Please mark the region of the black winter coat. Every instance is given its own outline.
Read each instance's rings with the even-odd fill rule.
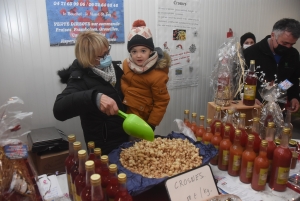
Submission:
[[[117,83],[114,88],[109,82],[107,82],[101,77],[97,75],[89,68],[83,68],[76,59],[69,68],[58,71],[62,83],[67,83],[67,87],[58,95],[54,104],[53,112],[56,119],[62,121],[78,116],[80,116],[81,124],[84,134],[85,142],[91,141],[95,141],[95,147],[100,147],[102,150],[102,154],[107,154],[124,142],[128,141],[129,137],[124,131],[122,127],[123,119],[117,115],[113,116],[108,116],[99,110],[96,104],[96,97],[99,92],[108,96],[115,100],[120,110],[126,111],[125,106],[122,104],[123,96],[120,85],[120,79],[123,74],[122,69],[114,62],[113,62],[116,74]]]
[[[269,46],[268,39],[271,36],[269,35],[259,42],[251,46],[244,50],[244,55],[247,66],[250,66],[250,60],[255,60],[255,67],[259,66],[261,67],[255,71],[259,72],[262,71],[265,73],[265,77],[264,77],[267,82],[274,81],[275,79],[275,74],[277,75],[277,79],[276,84],[287,79],[292,83],[294,83],[292,87],[288,89],[287,94],[289,102],[292,98],[297,98],[299,101],[299,76],[300,66],[299,57],[299,53],[294,47],[290,48],[286,54],[282,56],[280,60],[278,66],[273,54]],[[259,87],[260,89],[261,82],[258,81],[257,86],[256,94],[256,98],[262,101],[262,99],[258,92]]]

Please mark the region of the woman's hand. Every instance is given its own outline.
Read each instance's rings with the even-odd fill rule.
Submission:
[[[117,105],[115,101],[111,98],[104,94],[103,93],[100,99],[100,108],[101,112],[102,112],[108,115],[108,116],[113,115],[114,115],[118,114],[118,110],[119,110]]]

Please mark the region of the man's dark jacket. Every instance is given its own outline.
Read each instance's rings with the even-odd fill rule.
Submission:
[[[96,97],[98,93],[102,93],[110,97],[115,100],[120,110],[126,111],[125,107],[122,103],[123,97],[120,85],[120,79],[123,74],[122,69],[114,62],[114,67],[116,74],[116,78],[117,82],[114,88],[109,82],[107,82],[101,77],[97,75],[89,68],[83,68],[76,59],[69,68],[58,71],[62,83],[66,83],[67,87],[57,97],[54,105],[53,112],[56,119],[63,121],[74,117],[79,116],[81,121],[81,125],[84,133],[85,142],[91,141],[95,141],[95,147],[100,147],[102,150],[102,154],[107,154],[124,142],[128,141],[128,136],[124,131],[122,127],[123,119],[117,115],[109,116],[99,110],[96,104]]]
[[[297,98],[299,101],[299,75],[300,67],[299,56],[299,52],[293,47],[288,49],[287,53],[282,56],[277,66],[277,64],[273,54],[269,46],[268,39],[271,36],[269,35],[259,42],[251,46],[244,50],[244,55],[247,66],[250,66],[250,60],[255,60],[255,67],[260,66],[260,68],[255,70],[258,72],[264,71],[265,75],[264,79],[268,82],[275,80],[275,74],[277,75],[277,79],[276,83],[279,83],[287,78],[294,85],[288,89],[287,94],[289,102],[292,98]],[[259,89],[262,82],[258,81],[257,86],[256,98],[262,101],[262,99],[258,93],[258,89]]]

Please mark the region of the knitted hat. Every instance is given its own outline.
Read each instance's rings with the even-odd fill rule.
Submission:
[[[246,33],[245,34],[241,36],[240,41],[241,46],[243,46],[244,42],[249,38],[253,39],[254,41],[254,43],[256,43],[256,39],[254,34],[250,32]]]
[[[129,53],[131,49],[136,46],[144,46],[148,48],[152,51],[154,50],[154,44],[152,39],[152,35],[150,30],[147,26],[146,28],[146,23],[142,20],[137,20],[133,23],[131,31],[129,33],[128,37],[128,41],[127,48]]]

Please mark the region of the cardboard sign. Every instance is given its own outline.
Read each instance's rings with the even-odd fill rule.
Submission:
[[[214,196],[219,195],[218,189],[214,180],[211,169],[209,165],[204,165],[206,166],[199,167],[175,176],[168,179],[165,183],[165,185],[171,201],[199,201],[206,200]]]

